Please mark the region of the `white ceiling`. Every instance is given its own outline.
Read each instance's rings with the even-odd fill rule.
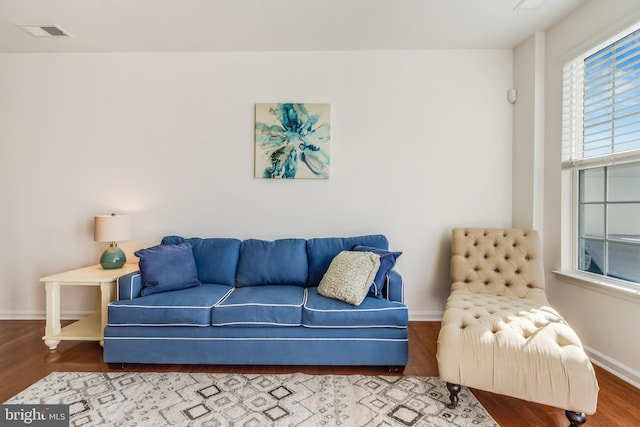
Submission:
[[[546,0],[539,8],[532,10],[513,10],[520,0],[0,0],[0,52],[96,52],[151,51],[219,51],[424,49],[490,49],[513,48],[535,32],[547,29],[587,0]],[[17,25],[46,25],[56,24],[74,37],[36,38],[23,30]]]

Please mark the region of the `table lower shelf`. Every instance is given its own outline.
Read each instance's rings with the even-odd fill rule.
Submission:
[[[103,341],[103,332],[101,329],[101,317],[99,313],[95,313],[85,318],[81,319],[62,328],[59,334],[51,335],[46,335],[42,338],[48,346],[52,349],[56,347],[58,342],[64,340],[75,340],[98,341]]]

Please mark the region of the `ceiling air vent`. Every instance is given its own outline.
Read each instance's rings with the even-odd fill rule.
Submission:
[[[71,37],[71,35],[64,30],[59,27],[55,25],[44,25],[40,26],[30,25],[20,25],[19,27],[35,37]]]

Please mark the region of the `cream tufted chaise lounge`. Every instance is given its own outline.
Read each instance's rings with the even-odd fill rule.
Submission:
[[[546,299],[541,248],[537,232],[532,230],[498,229],[454,229],[452,235],[452,255],[451,264],[452,286],[443,317],[438,343],[437,357],[440,377],[447,382],[452,407],[458,403],[457,393],[462,385],[557,407],[563,408],[572,426],[579,426],[587,420],[585,414],[593,414],[596,410],[598,386],[594,371],[577,335]]]

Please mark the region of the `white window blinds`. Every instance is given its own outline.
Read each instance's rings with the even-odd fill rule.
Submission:
[[[595,165],[627,160],[640,159],[640,25],[636,25],[627,35],[617,37],[617,41],[607,42],[605,48],[601,46],[567,63],[563,71],[563,127],[562,131],[563,147],[563,166],[570,167]]]

